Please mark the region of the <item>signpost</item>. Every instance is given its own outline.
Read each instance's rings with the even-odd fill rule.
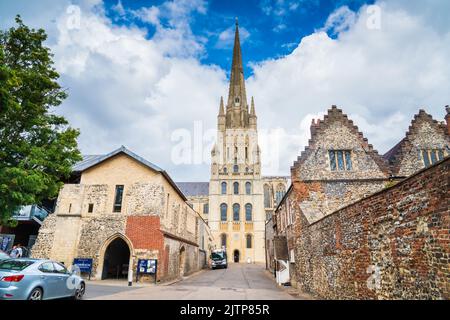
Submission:
[[[89,281],[91,277],[93,263],[93,259],[89,258],[75,258],[73,264],[74,265],[78,267],[80,271],[80,273],[88,273],[89,275]]]
[[[136,278],[136,282],[138,282],[138,278],[139,274],[154,274],[155,283],[156,285],[157,279],[157,259],[139,259],[138,262],[137,267]]]

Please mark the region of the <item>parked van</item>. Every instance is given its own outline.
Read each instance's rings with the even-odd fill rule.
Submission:
[[[211,254],[211,261],[212,259],[211,265],[212,269],[215,269],[220,267],[227,268],[227,254],[225,250],[223,249],[216,249],[218,250],[213,250]]]

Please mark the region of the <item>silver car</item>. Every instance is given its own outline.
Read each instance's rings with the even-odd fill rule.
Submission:
[[[69,272],[64,265],[50,260],[43,260],[20,258],[18,259],[11,259],[0,261],[0,300],[42,300],[71,297],[75,299],[81,299],[84,295],[86,286],[84,281],[81,277],[74,273]]]
[[[0,250],[0,262],[7,259],[11,259],[11,257],[6,253]]]

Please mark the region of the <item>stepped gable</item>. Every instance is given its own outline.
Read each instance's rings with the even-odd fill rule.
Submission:
[[[413,119],[404,138],[385,154],[384,153],[383,158],[387,161],[391,168],[393,175],[397,175],[400,170],[400,166],[403,159],[410,149],[414,147],[411,141],[413,135],[419,134],[418,129],[419,128],[418,124],[422,121],[427,122],[438,130],[442,130],[443,133],[448,137],[449,137],[447,126],[444,122],[440,122],[436,120],[429,114],[423,109],[420,109],[418,114],[414,115]],[[449,113],[449,108],[447,106],[447,117]]]
[[[316,141],[318,136],[334,121],[341,121],[342,124],[346,126],[359,137],[362,145],[382,171],[387,175],[391,175],[391,172],[388,164],[382,156],[378,154],[378,151],[373,148],[373,145],[368,143],[368,139],[364,137],[363,133],[359,131],[358,127],[354,124],[352,120],[348,119],[348,116],[340,109],[334,105],[329,109],[323,120],[319,119],[316,121],[313,119],[310,127],[311,137],[308,141],[308,144],[294,163],[291,169],[291,175],[293,180],[296,180],[297,175],[296,172],[308,157],[316,148]]]

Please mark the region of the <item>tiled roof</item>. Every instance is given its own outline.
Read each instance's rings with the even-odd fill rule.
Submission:
[[[105,155],[87,155],[83,156],[83,160],[75,164],[72,168],[74,172],[81,172],[95,166],[100,163],[121,153],[125,154],[146,166],[162,174],[173,187],[180,195],[184,200],[187,200],[185,195],[167,173],[167,172],[162,169],[154,164],[141,157],[126,148],[127,147],[122,146],[121,147]]]
[[[208,196],[209,194],[209,182],[176,182],[176,183],[180,189],[187,197],[198,196]]]

